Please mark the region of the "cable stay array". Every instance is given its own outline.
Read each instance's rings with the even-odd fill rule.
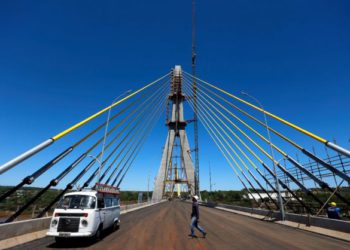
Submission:
[[[209,115],[205,115],[206,111],[201,112],[201,110],[199,114],[201,120],[204,124],[204,126],[211,137],[224,155],[225,159],[229,162],[229,164],[233,170],[237,173],[236,169],[239,168],[243,175],[244,173],[227,149],[220,139],[215,133],[212,129],[213,125],[207,125],[210,123],[214,123],[211,121],[207,122],[208,118],[206,117],[209,116],[213,120],[211,116]],[[254,192],[258,194],[261,200],[264,200],[261,196],[259,192],[257,192],[256,188],[252,186],[251,181],[249,181],[250,186],[251,186],[254,191]],[[272,174],[272,170],[252,151],[250,152],[253,152],[256,157],[261,160],[261,162]],[[293,191],[289,190],[294,196],[304,207],[306,205],[295,195]],[[259,169],[257,168],[256,167],[256,171],[260,174],[262,178],[266,179]],[[236,167],[234,167],[229,159],[230,158],[236,163]],[[231,142],[238,148],[240,147],[231,139]],[[286,186],[280,179],[279,181],[282,186]],[[244,145],[247,146],[239,137],[235,134]],[[266,182],[270,185],[269,186],[273,187],[271,183],[268,181]],[[241,179],[238,174],[237,176],[242,183],[242,179]],[[251,161],[249,157],[247,155],[248,161]],[[222,136],[219,131],[219,133],[221,138],[223,137]],[[263,189],[266,194],[268,192],[267,191]],[[271,200],[272,199],[269,194],[268,196]],[[192,103],[190,100],[190,104],[192,107]],[[234,132],[229,128],[230,132]],[[202,103],[202,100],[199,100],[200,103]],[[228,144],[226,140],[225,139],[225,143]],[[307,188],[304,189],[308,192]],[[252,163],[250,164],[254,165],[256,164]],[[260,182],[258,185],[261,186]],[[229,146],[231,149],[233,148]],[[269,155],[268,153],[265,154]],[[275,191],[274,187],[273,190]],[[253,194],[252,197],[254,197]],[[225,150],[222,149],[224,148]]]
[[[332,192],[336,191],[329,186],[329,185],[318,178],[305,168],[299,163],[294,159],[287,154],[281,149],[272,143],[272,147],[278,151],[280,153],[296,167],[303,172],[313,180],[322,188]],[[270,144],[269,143],[268,139],[267,139],[254,129],[235,115],[220,104],[208,95],[204,93],[203,97],[205,98],[209,98],[211,100],[220,107],[226,111],[233,117],[246,127],[255,134],[259,136],[262,140],[268,144]],[[350,205],[350,202],[342,196],[340,194],[337,190],[335,193],[341,200],[349,205]],[[332,171],[337,168],[330,165],[330,164],[326,164],[329,165],[328,169]],[[347,178],[343,179],[348,180],[348,176],[343,173],[341,174],[343,175],[339,175],[342,179],[344,174]],[[216,107],[209,103],[216,111],[220,112]],[[205,104],[203,105],[207,108],[209,107]],[[267,156],[268,154],[265,150],[264,152]],[[269,154],[268,158],[272,159],[272,158]],[[234,144],[236,143],[232,141],[231,137],[229,137]],[[318,200],[319,203],[323,203],[322,202]],[[200,94],[198,96],[202,97]],[[217,117],[215,113],[213,114]],[[245,165],[244,161],[242,163]],[[226,116],[227,120],[229,119]],[[238,128],[236,125],[234,126]],[[224,130],[222,131],[226,133]],[[241,129],[238,130],[242,131]],[[214,121],[216,124],[215,120]]]
[[[25,185],[31,185],[40,177],[48,171],[59,165],[59,169],[52,170],[60,173],[54,178],[43,188],[28,200],[9,217],[5,221],[5,223],[12,222],[27,209],[36,202],[51,188],[56,186],[63,181],[67,183],[65,188],[58,193],[50,203],[37,214],[36,219],[44,216],[61,198],[65,193],[77,186],[79,182],[83,181],[83,183],[78,189],[82,190],[83,188],[92,187],[93,188],[96,182],[111,185],[119,188],[128,172],[132,167],[134,162],[151,132],[164,110],[170,87],[171,71],[155,81],[143,87],[127,96],[58,134],[43,142],[0,167],[0,173],[3,174],[12,168],[20,168],[20,164],[33,156],[41,153],[45,148],[54,146],[54,142],[68,135],[84,125],[88,126],[94,120],[113,108],[118,111],[106,121],[100,124],[63,151],[44,164],[31,174],[27,176],[15,186],[0,196],[0,203]],[[84,152],[64,167],[61,163],[63,159],[68,160],[71,153],[78,147]],[[105,135],[98,137],[99,132],[109,124],[112,124],[111,128],[107,131]],[[103,149],[107,154],[105,158],[102,162],[98,160],[103,153]],[[108,140],[108,144],[104,145],[102,150],[95,152],[101,147],[101,143]],[[84,166],[81,165],[90,157],[93,158]],[[94,151],[96,156],[91,155]],[[75,176],[70,173],[76,172]],[[74,171],[77,168],[78,172]]]
[[[294,176],[280,161],[276,161],[272,154],[267,152],[264,147],[258,140],[270,146],[275,150],[296,169],[305,175],[323,190],[334,195],[342,202],[348,206],[350,205],[350,201],[340,193],[339,187],[333,188],[332,185],[323,180],[314,173],[310,171],[297,160],[290,156],[285,150],[273,143],[245,121],[237,115],[239,113],[262,128],[267,129],[294,148],[301,152],[308,158],[309,162],[313,161],[320,165],[344,182],[350,183],[350,177],[347,172],[340,169],[312,153],[285,135],[258,119],[253,115],[234,104],[234,101],[260,112],[289,127],[313,139],[346,158],[350,158],[349,151],[304,129],[246,101],[212,84],[198,78],[184,71],[183,78],[184,91],[187,97],[188,103],[192,110],[197,110],[199,119],[205,129],[220,151],[239,180],[254,200],[255,198],[247,187],[250,186],[254,193],[258,195],[263,202],[265,201],[258,190],[265,194],[269,201],[278,209],[279,205],[271,195],[273,193],[277,194],[276,183],[272,183],[271,180],[276,180],[282,187],[286,191],[292,196],[294,200],[310,214],[316,214],[310,205],[306,203],[297,190],[290,187],[289,182],[293,182],[296,187],[316,203],[310,204],[315,208],[324,207],[325,201],[321,200],[305,183]],[[262,158],[265,158],[272,162],[290,181],[287,183],[279,178],[276,173]],[[253,169],[272,191],[267,191],[259,180],[252,171]],[[292,210],[294,209],[286,199],[286,197],[281,197],[284,203]],[[258,162],[263,170],[268,172],[269,177],[261,171],[255,161]],[[265,206],[270,210],[270,206],[265,203]],[[195,78],[196,86],[192,85]],[[252,179],[257,184],[254,186]],[[252,178],[250,179],[246,174],[246,173]]]
[[[345,148],[335,144],[330,141],[323,138],[304,129],[275,115],[244,100],[236,96],[231,94],[226,91],[215,86],[190,74],[185,71],[184,72],[185,74],[191,78],[191,77],[212,88],[217,90],[226,95],[240,102],[245,104],[250,107],[261,112],[278,121],[314,139],[324,144],[325,146],[330,148],[348,157],[350,157],[350,151],[346,149]]]
[[[300,133],[310,140],[319,143],[331,152],[338,154],[340,161],[350,158],[350,152],[346,149],[263,109],[189,73],[182,71],[182,91],[189,106],[204,128],[253,202],[270,210],[280,209],[285,207],[296,213],[301,211],[310,214],[317,214],[333,196],[348,208],[350,203],[341,190],[341,185],[350,185],[349,171],[330,161],[319,156],[308,150],[291,137],[293,133],[286,133],[287,129]],[[116,101],[96,113],[55,135],[0,166],[0,175],[20,169],[32,157],[45,154],[47,148],[55,147],[55,142],[65,137],[70,138],[68,147],[53,156],[46,156],[44,162],[30,168],[33,172],[25,177],[14,186],[0,195],[0,202],[4,202],[21,188],[31,185],[41,178],[41,182],[48,172],[55,177],[49,181],[45,181],[46,185],[31,197],[6,219],[5,223],[14,221],[25,211],[38,202],[48,190],[59,185],[64,186],[34,217],[39,218],[47,214],[66,192],[75,189],[95,188],[97,183],[120,187],[129,172],[161,115],[168,108],[169,96],[173,75],[172,71],[154,81]],[[309,165],[316,164],[319,170],[318,174],[301,162],[298,156],[294,158],[290,154],[300,151]],[[256,117],[253,112],[265,115],[273,119],[275,125],[271,126]],[[278,140],[272,142],[270,138],[263,135],[262,130],[270,131]],[[316,193],[321,191],[331,195],[327,201]],[[320,167],[335,180],[321,176]],[[310,188],[305,178],[314,183],[315,188]],[[195,174],[196,182],[199,183],[197,164]],[[278,196],[280,185],[285,196]],[[282,159],[276,160],[273,151]],[[107,120],[101,115],[108,112]],[[115,114],[110,116],[111,109]],[[270,147],[270,153],[265,147]],[[277,124],[282,126],[276,129]]]

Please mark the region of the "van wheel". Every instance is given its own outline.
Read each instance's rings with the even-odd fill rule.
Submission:
[[[102,225],[100,225],[95,234],[94,239],[96,241],[97,241],[101,240],[102,236]]]
[[[117,231],[119,228],[120,227],[118,221],[115,221],[113,225],[113,231]]]

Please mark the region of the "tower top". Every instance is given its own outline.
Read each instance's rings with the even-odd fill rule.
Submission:
[[[182,69],[180,65],[175,65],[174,69],[173,70],[171,86],[171,92],[169,96],[169,99],[172,99],[173,101],[181,99],[181,100],[183,99],[182,90]]]
[[[180,65],[175,65],[174,72],[174,76],[176,77],[180,77],[182,73],[182,70]]]

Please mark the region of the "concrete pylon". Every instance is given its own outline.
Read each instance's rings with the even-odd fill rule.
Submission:
[[[182,93],[182,73],[181,66],[175,66],[173,73],[173,77],[171,85],[171,91],[169,98],[172,107],[171,118],[167,123],[168,129],[168,134],[162,156],[160,167],[155,182],[154,191],[152,197],[152,201],[158,201],[166,197],[167,192],[173,189],[176,184],[181,184],[181,186],[187,186],[187,190],[189,194],[194,195],[195,189],[195,185],[194,168],[191,156],[191,151],[189,145],[188,138],[185,129],[187,124],[184,118],[184,113],[183,104],[185,97]],[[176,167],[179,165],[173,162],[176,145],[180,147],[180,154],[178,158],[182,161],[180,167],[182,174],[178,177],[179,170],[173,171],[174,166]]]

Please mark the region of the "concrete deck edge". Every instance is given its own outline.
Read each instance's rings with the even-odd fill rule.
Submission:
[[[163,201],[165,200],[155,203],[145,204],[145,205],[133,208],[124,210],[119,213],[122,214],[123,214],[134,211],[144,208],[152,206],[159,204],[166,201]]]
[[[350,233],[346,233],[328,229],[323,228],[314,226],[307,226],[304,224],[288,221],[269,221],[271,222],[285,226],[294,228],[309,232],[318,234],[333,238],[350,242]],[[249,213],[221,207],[218,206],[214,208],[217,209],[237,214],[249,217],[256,219],[262,220],[267,217],[266,216],[254,214]]]

